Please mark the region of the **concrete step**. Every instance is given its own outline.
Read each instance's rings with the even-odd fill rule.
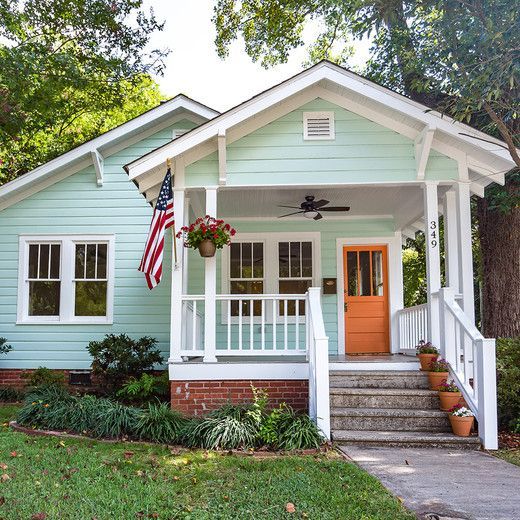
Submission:
[[[330,385],[331,388],[388,388],[413,389],[428,389],[428,379],[427,374],[419,371],[331,371],[329,375]]]
[[[331,407],[362,408],[384,408],[393,409],[406,407],[413,409],[439,409],[439,403],[438,392],[424,389],[375,388],[352,388],[332,387],[330,390],[330,401]]]
[[[348,445],[371,447],[415,447],[461,449],[473,449],[477,450],[481,447],[479,439],[475,436],[465,437],[457,437],[451,433],[406,431],[354,431],[332,430],[332,438],[334,442],[340,445]]]
[[[439,410],[420,410],[404,408],[396,409],[370,408],[345,408],[335,407],[331,409],[331,429],[335,430],[398,431],[407,431],[450,432],[451,429],[447,413]]]

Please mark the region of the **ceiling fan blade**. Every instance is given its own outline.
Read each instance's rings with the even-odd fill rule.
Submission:
[[[291,206],[281,205],[276,206],[279,207],[284,208],[297,209],[301,209],[301,207],[299,206]]]
[[[313,216],[313,220],[319,220],[323,218],[321,214],[319,212],[314,218]]]
[[[326,205],[329,204],[330,201],[329,201],[325,199],[321,199],[317,201],[314,201],[313,204],[316,209],[317,208],[321,208],[321,207]]]
[[[350,207],[346,207],[332,206],[330,207],[325,207],[320,209],[320,211],[325,211],[340,212],[345,211],[345,212],[350,210]]]
[[[278,218],[282,218],[298,214],[301,214],[305,212],[303,211],[299,211],[295,212],[283,215],[278,217]]]

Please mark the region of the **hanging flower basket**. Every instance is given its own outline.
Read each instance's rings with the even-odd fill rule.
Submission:
[[[185,247],[199,250],[200,255],[205,258],[214,256],[217,249],[221,249],[226,245],[231,244],[231,238],[236,234],[236,230],[226,223],[221,219],[216,219],[208,215],[204,217],[200,217],[193,223],[188,226],[183,226],[177,234],[177,238],[182,238]]]

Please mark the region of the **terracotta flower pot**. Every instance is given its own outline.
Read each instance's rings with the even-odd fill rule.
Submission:
[[[439,356],[438,354],[419,354],[416,356],[418,356],[420,363],[420,370],[423,371],[428,371],[430,367],[431,362],[437,360]]]
[[[216,251],[216,247],[215,243],[211,240],[209,239],[205,239],[200,242],[200,243],[198,247],[200,255],[203,257],[212,257],[214,256]]]
[[[471,429],[473,425],[474,420],[474,416],[468,417],[461,417],[449,415],[449,419],[452,427],[453,432],[456,436],[467,437],[470,435]]]
[[[431,391],[432,390],[437,390],[439,385],[443,382],[447,380],[449,373],[447,372],[428,372],[429,386]]]
[[[438,393],[440,401],[440,409],[443,411],[448,411],[459,403],[461,396],[461,392],[445,392],[439,391]]]

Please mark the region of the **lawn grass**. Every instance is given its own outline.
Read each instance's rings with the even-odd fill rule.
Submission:
[[[28,519],[40,513],[45,514],[33,518],[89,520],[152,518],[165,519],[275,519],[290,518],[367,520],[372,519],[410,520],[415,517],[406,511],[382,486],[377,480],[353,464],[346,462],[336,454],[259,459],[193,451],[177,454],[164,447],[132,443],[115,443],[30,436],[10,430],[6,422],[16,415],[17,406],[0,406],[0,475],[0,519]],[[294,503],[296,513],[286,512],[286,503]]]
[[[492,454],[506,461],[516,465],[520,466],[520,449],[500,449]]]

